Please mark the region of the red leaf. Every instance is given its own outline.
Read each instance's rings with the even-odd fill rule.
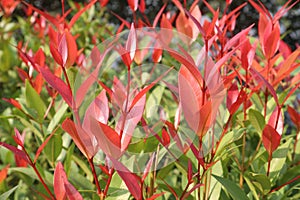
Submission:
[[[231,115],[235,113],[243,102],[244,102],[247,97],[247,95],[245,91],[243,90],[242,89],[239,93],[238,97],[234,103],[230,106],[229,111]]]
[[[236,83],[233,83],[228,90],[227,97],[226,106],[229,110],[231,106],[236,102],[239,95],[239,93],[238,88]]]
[[[76,42],[74,38],[69,31],[65,31],[65,37],[67,45],[67,59],[65,65],[65,67],[69,67],[73,65],[76,60],[77,56],[77,46]]]
[[[271,58],[275,54],[279,47],[280,41],[280,30],[278,22],[277,24],[267,38],[265,35],[266,41],[265,39],[264,50],[266,57],[267,58]]]
[[[9,167],[10,167],[10,165],[6,165],[5,167],[0,170],[0,184],[6,179]]]
[[[268,124],[276,130],[279,135],[282,135],[283,131],[283,119],[281,111],[282,110],[277,107],[276,108],[271,115],[269,120],[268,123]]]
[[[105,7],[109,1],[110,0],[99,0],[101,7]]]
[[[173,28],[171,23],[167,18],[165,14],[163,14],[161,19],[160,26],[163,29],[168,29],[166,30],[162,30],[160,31],[159,36],[163,43],[164,42],[167,46],[170,43],[173,37],[172,28]]]
[[[42,11],[34,7],[30,4],[25,1],[22,1],[22,3],[23,3],[29,7],[31,9],[38,13],[44,17],[58,29],[59,29],[60,21],[56,18],[50,15],[49,14]]]
[[[97,153],[98,149],[98,145],[94,135],[88,131],[83,130],[83,128],[76,124],[75,125],[73,121],[68,118],[62,123],[62,129],[69,133],[75,143],[80,150],[87,158],[91,158],[92,157]]]
[[[24,139],[21,135],[17,128],[14,128],[14,130],[15,134],[14,139],[17,144],[23,148],[24,146]]]
[[[74,16],[73,16],[68,25],[70,30],[74,24],[83,13],[87,10],[98,1],[96,0],[91,0],[88,4],[84,6],[84,8],[79,11],[78,10]]]
[[[113,164],[115,169],[126,185],[131,194],[133,195],[135,199],[140,200],[142,199],[141,187],[140,182],[141,181],[140,178],[133,173],[128,170],[122,163],[118,161],[113,158],[110,158]]]
[[[36,53],[35,53],[34,57],[34,61],[40,66],[44,66],[45,62],[45,55],[42,49],[40,47]]]
[[[254,25],[253,23],[252,25],[247,28],[243,30],[237,34],[226,43],[224,49],[225,51],[230,49],[231,48],[236,46],[240,39],[240,38],[244,38],[242,37],[246,38],[246,36],[250,30]]]
[[[55,61],[61,66],[63,66],[63,61],[62,57],[60,53],[57,49],[53,44],[54,43],[50,42],[50,51]]]
[[[263,144],[267,151],[270,156],[272,155],[273,151],[275,151],[279,145],[280,143],[281,137],[278,133],[273,127],[268,124],[267,124],[264,129],[263,131],[262,138]]]
[[[70,107],[72,107],[72,93],[68,87],[63,81],[63,80],[54,75],[49,69],[48,67],[40,67],[40,70],[44,78],[54,89],[58,91],[58,92]]]
[[[165,194],[165,192],[160,192],[162,193],[155,194],[149,198],[146,199],[148,200],[154,200],[159,197]]]
[[[134,13],[137,9],[138,7],[138,0],[127,0],[127,1],[129,5],[129,6]]]
[[[162,131],[162,138],[161,143],[162,141],[163,146],[168,147],[170,143],[170,137],[167,131],[163,128]]]
[[[40,154],[47,144],[56,131],[56,129],[55,129],[39,147],[37,151],[33,162],[36,163],[37,160]]]
[[[1,142],[0,141],[0,146],[2,146],[13,152],[13,153],[23,159],[28,163],[30,163],[25,153],[26,152],[24,152],[21,150],[11,145]]]
[[[152,57],[153,62],[156,63],[160,62],[162,57],[163,50],[158,43],[156,43],[153,50]]]
[[[10,98],[11,99],[3,98],[2,98],[3,100],[11,104],[18,109],[20,109],[21,111],[22,107],[21,105],[17,100]]]
[[[62,162],[58,162],[58,164],[56,166],[54,173],[54,184],[53,182],[54,189],[54,193],[57,200],[64,200],[66,197],[66,191],[65,184],[67,181],[67,177],[62,164],[60,163]]]
[[[165,76],[174,68],[172,66],[170,69],[165,72],[159,77],[156,79],[150,84],[141,90],[134,98],[130,106],[129,110],[131,110],[135,105],[147,92]]]
[[[157,24],[159,19],[160,19],[163,12],[166,6],[166,4],[164,4],[161,8],[159,12],[157,13],[155,18],[153,22],[153,27],[156,27]]]
[[[40,92],[41,92],[44,81],[42,74],[39,73],[36,77],[33,83],[33,86],[37,93],[40,94]]]
[[[180,12],[176,20],[176,27],[178,31],[185,35],[179,35],[182,41],[188,44],[191,42],[191,38],[193,38],[193,32],[192,28],[189,24],[189,22],[187,18],[183,12]]]
[[[26,79],[30,80],[30,78],[26,71],[25,71],[22,69],[18,67],[17,68],[18,74],[22,81],[26,81],[24,80]]]
[[[146,3],[145,5],[145,0],[140,0],[139,9],[141,13],[144,13],[145,11]]]
[[[250,68],[250,72],[253,74],[254,78],[258,80],[259,82],[264,84],[268,89],[273,97],[277,105],[279,105],[279,103],[277,95],[274,89],[266,79],[258,72],[253,68]]]
[[[98,121],[92,117],[90,119],[90,129],[91,133],[95,135],[96,139],[97,139],[99,148],[108,156],[110,157],[117,158],[121,155],[121,144],[120,137],[116,131],[109,126]]]
[[[289,106],[288,106],[287,110],[293,123],[295,124],[298,130],[300,130],[300,119],[299,121],[300,117],[300,113],[299,113],[293,108]]]
[[[190,159],[188,161],[188,171],[187,169],[188,182],[191,182],[193,174],[192,167],[192,163]]]

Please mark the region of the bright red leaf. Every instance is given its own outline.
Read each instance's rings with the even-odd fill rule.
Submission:
[[[271,126],[268,123],[263,130],[262,138],[263,144],[267,151],[270,156],[272,155],[273,151],[275,151],[276,150],[280,143],[281,137],[279,133]]]

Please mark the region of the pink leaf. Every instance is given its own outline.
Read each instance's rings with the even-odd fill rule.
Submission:
[[[98,121],[104,124],[106,124],[108,120],[109,114],[108,99],[107,99],[105,90],[102,90],[102,91],[94,100],[90,105],[86,111],[83,122],[83,126],[85,130],[89,130],[90,126],[90,118],[92,117],[96,119]]]
[[[267,124],[264,129],[263,131],[262,138],[263,144],[267,151],[270,156],[272,155],[273,151],[275,151],[279,145],[280,143],[281,137],[278,133],[273,127],[268,124]]]
[[[56,197],[57,200],[64,200],[66,197],[66,191],[65,186],[64,186],[67,181],[67,177],[62,164],[60,163],[62,162],[58,162],[58,164],[56,166],[54,173],[54,184],[53,182],[54,188],[54,193]]]
[[[131,63],[134,57],[137,46],[137,40],[136,31],[134,27],[134,25],[132,22],[128,37],[126,42],[126,46],[125,49],[129,52]]]
[[[70,90],[66,84],[61,79],[56,76],[50,71],[48,67],[40,67],[40,70],[44,78],[54,89],[58,91],[58,92],[70,107],[72,107],[72,94]]]
[[[156,27],[157,24],[159,19],[160,19],[163,12],[166,6],[166,4],[164,4],[161,8],[159,12],[157,13],[155,18],[153,22],[153,27]]]
[[[71,183],[68,182],[64,184],[64,186],[66,190],[66,195],[69,200],[83,200],[83,198],[80,194]]]
[[[153,162],[153,161],[155,157],[155,153],[153,153],[150,158],[144,170],[143,175],[141,181],[142,179],[142,182],[145,180],[148,174],[151,170],[151,169]]]
[[[138,200],[142,199],[142,196],[140,182],[141,181],[140,178],[133,173],[128,170],[123,164],[113,158],[110,158],[113,164],[115,169],[126,185],[131,194],[135,197],[134,198]]]
[[[126,150],[129,144],[132,137],[132,135],[136,126],[141,119],[144,110],[146,99],[146,95],[143,95],[137,102],[133,107],[130,107],[130,110],[124,112],[128,112],[126,114],[122,113],[116,125],[116,131],[121,137],[121,150],[122,152]]]

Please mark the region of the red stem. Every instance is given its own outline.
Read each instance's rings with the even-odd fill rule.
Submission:
[[[101,196],[102,194],[102,192],[98,179],[95,169],[93,161],[93,158],[89,158],[91,159],[88,159],[88,161],[90,165],[94,179],[95,184],[96,184],[98,195]]]
[[[114,173],[114,169],[113,168],[109,170],[109,176],[103,193],[104,199],[106,196],[108,191],[112,178],[112,177]]]
[[[271,193],[277,191],[283,187],[299,179],[300,179],[300,175],[298,175],[298,176],[283,184],[273,189],[268,193]]]
[[[55,200],[56,199],[54,195],[52,193],[43,179],[35,165],[31,159],[29,155],[24,147],[22,147],[23,151],[26,155],[30,163],[29,163],[30,165],[34,170],[39,179],[49,195],[50,195],[51,198]]]

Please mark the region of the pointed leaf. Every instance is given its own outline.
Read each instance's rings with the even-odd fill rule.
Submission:
[[[121,155],[121,144],[120,137],[116,131],[109,126],[98,121],[94,118],[90,116],[90,129],[91,133],[97,138],[99,148],[108,156],[110,157],[117,158]]]
[[[37,160],[40,154],[43,150],[49,141],[56,131],[55,129],[47,138],[39,147],[37,151],[33,162],[36,163]]]
[[[84,12],[94,5],[97,1],[98,0],[91,0],[88,4],[84,6],[84,8],[76,12],[77,13],[73,16],[68,25],[70,29],[71,29],[74,24]]]
[[[128,37],[126,43],[126,47],[125,47],[127,51],[128,51],[130,56],[130,60],[132,61],[134,57],[136,49],[137,49],[137,40],[136,31],[134,27],[134,25],[132,22]]]
[[[58,164],[56,166],[54,173],[54,184],[53,182],[54,189],[54,193],[56,197],[57,200],[64,200],[66,197],[66,191],[65,184],[67,181],[67,177],[62,164],[60,163],[62,162],[58,162]]]
[[[2,146],[13,152],[13,153],[23,159],[28,163],[29,163],[29,161],[25,153],[21,150],[11,145],[1,142],[0,141],[0,146]]]
[[[219,182],[220,182],[225,189],[231,196],[234,200],[249,200],[249,198],[245,195],[244,191],[233,182],[230,180],[214,175],[212,176]]]
[[[140,182],[140,178],[135,175],[135,174],[131,172],[120,162],[114,159],[115,158],[110,158],[112,162],[115,169],[126,185],[131,194],[135,197],[134,198],[138,200],[142,199],[142,196]]]
[[[148,174],[151,170],[151,169],[153,162],[154,159],[156,154],[154,153],[153,153],[150,158],[144,170],[143,175],[141,181],[142,179],[142,182],[145,180]]]
[[[66,197],[70,200],[83,200],[83,198],[80,194],[71,183],[68,182],[64,184],[64,186],[66,190]]]
[[[29,107],[35,110],[37,114],[37,119],[40,123],[43,120],[45,111],[46,111],[46,107],[43,101],[40,96],[34,89],[31,85],[27,79],[25,83],[25,88],[26,102],[28,106]]]
[[[264,127],[262,138],[263,144],[267,151],[270,156],[272,155],[273,151],[275,151],[278,147],[280,143],[281,137],[281,136],[273,127],[268,124]]]
[[[58,92],[70,107],[72,107],[72,94],[70,90],[63,80],[54,75],[49,69],[48,67],[40,67],[40,70],[44,78],[54,89],[58,91]]]
[[[127,0],[128,3],[131,10],[134,12],[137,10],[138,6],[138,0]]]
[[[10,167],[10,165],[6,165],[5,167],[0,170],[0,184],[6,179],[9,167]]]

